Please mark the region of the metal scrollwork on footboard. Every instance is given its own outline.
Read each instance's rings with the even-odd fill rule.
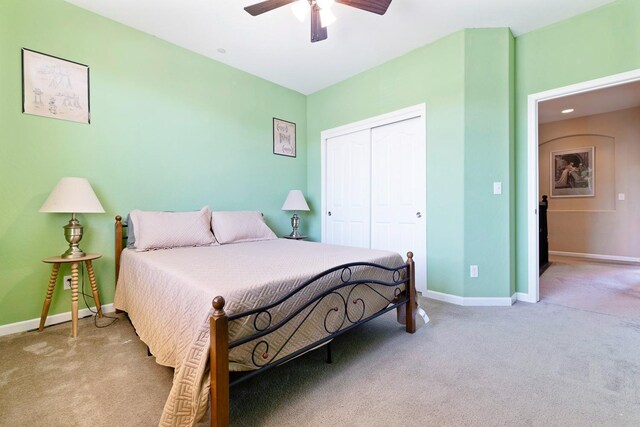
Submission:
[[[229,387],[268,369],[282,364],[306,352],[323,345],[340,335],[395,308],[405,305],[404,320],[406,332],[412,333],[416,332],[415,314],[417,306],[415,287],[415,266],[412,252],[408,252],[406,264],[395,268],[390,268],[370,263],[351,263],[332,268],[312,278],[271,304],[230,316],[226,315],[224,297],[218,296],[213,301],[214,311],[210,318],[210,365],[211,425],[217,427],[229,427]],[[231,352],[245,349],[243,345],[248,346],[255,369],[230,383],[229,366]],[[297,344],[290,349],[284,349],[300,331],[303,324],[313,318],[322,325],[324,334],[305,345]],[[367,289],[381,299],[381,309],[368,309],[366,301],[359,293],[359,289]],[[254,332],[229,342],[232,326],[238,331],[237,324],[252,325]],[[379,280],[370,274],[372,269],[391,273],[391,281]],[[296,306],[293,296],[299,293],[306,293],[303,303]],[[280,334],[276,345],[271,334]],[[387,295],[379,290],[395,288]],[[350,307],[356,307],[359,311],[349,311]],[[287,303],[294,306],[283,310]],[[291,323],[298,318],[300,323]],[[366,273],[358,270],[367,269]],[[364,277],[357,277],[361,272]],[[404,285],[404,290],[399,289]]]
[[[233,381],[231,385],[241,382],[266,369],[280,365],[308,351],[327,343],[336,337],[359,325],[375,318],[409,301],[408,285],[410,277],[408,264],[393,268],[377,264],[364,262],[340,265],[324,272],[308,280],[281,298],[265,306],[229,316],[229,329],[235,322],[238,329],[250,327],[253,331],[229,343],[229,351],[242,347],[241,351],[249,352],[254,370]],[[312,342],[308,337],[309,331],[301,332],[304,327],[312,328],[315,334]],[[368,308],[366,300],[371,301],[378,298],[379,302]],[[306,297],[296,300],[301,294]],[[393,292],[383,290],[393,288]],[[292,345],[292,340],[299,340]]]

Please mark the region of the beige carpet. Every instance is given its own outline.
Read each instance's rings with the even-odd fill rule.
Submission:
[[[334,341],[332,366],[324,363],[324,350],[316,351],[231,389],[233,426],[617,426],[640,426],[640,324],[632,311],[640,309],[637,284],[627,302],[631,305],[622,317],[612,313],[603,314],[554,302],[546,277],[543,286],[544,301],[538,304],[518,303],[512,307],[466,308],[424,299],[431,322],[413,335],[405,334],[395,321],[392,312]],[[0,338],[0,426],[155,426],[171,384],[172,370],[156,365],[125,318],[107,329],[96,329],[91,319],[82,320],[79,339],[69,339],[70,324],[54,326],[41,333],[31,332]],[[547,277],[560,279],[574,274],[555,264]]]
[[[568,307],[624,318],[640,324],[640,266],[634,265],[600,263],[583,261],[572,258],[558,257],[551,257],[552,263],[548,270],[540,277],[540,296],[543,301]]]

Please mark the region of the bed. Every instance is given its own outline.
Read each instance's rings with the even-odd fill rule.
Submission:
[[[281,365],[306,352],[327,344],[335,337],[390,310],[404,308],[402,319],[407,332],[414,333],[416,303],[413,255],[409,252],[406,262],[397,253],[282,239],[275,239],[200,247],[186,247],[140,252],[126,248],[126,225],[118,215],[115,224],[116,289],[115,308],[127,313],[137,333],[160,364],[175,368],[173,385],[160,421],[161,426],[189,426],[197,422],[206,412],[210,398],[212,427],[229,425],[229,387],[268,369]],[[243,372],[230,381],[231,371]]]

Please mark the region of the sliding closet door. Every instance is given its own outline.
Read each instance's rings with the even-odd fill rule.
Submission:
[[[416,273],[416,280],[419,290],[426,284],[426,149],[424,141],[424,129],[420,118],[414,118],[371,129],[372,182],[371,195],[371,248],[395,251],[405,256],[408,251],[412,251],[417,266]]]
[[[326,223],[326,242],[328,243],[366,248],[370,247],[370,143],[370,130],[356,132],[328,139],[326,143],[327,214]]]

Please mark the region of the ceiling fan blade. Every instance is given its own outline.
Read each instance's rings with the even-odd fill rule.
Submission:
[[[323,28],[321,24],[320,13],[320,8],[314,3],[312,7],[311,14],[311,41],[312,43],[320,41],[327,39],[328,36],[326,27]]]
[[[336,3],[340,3],[349,6],[366,11],[381,15],[385,14],[392,0],[336,0]]]
[[[292,3],[297,0],[267,0],[259,3],[248,6],[243,9],[254,17],[261,14]]]

